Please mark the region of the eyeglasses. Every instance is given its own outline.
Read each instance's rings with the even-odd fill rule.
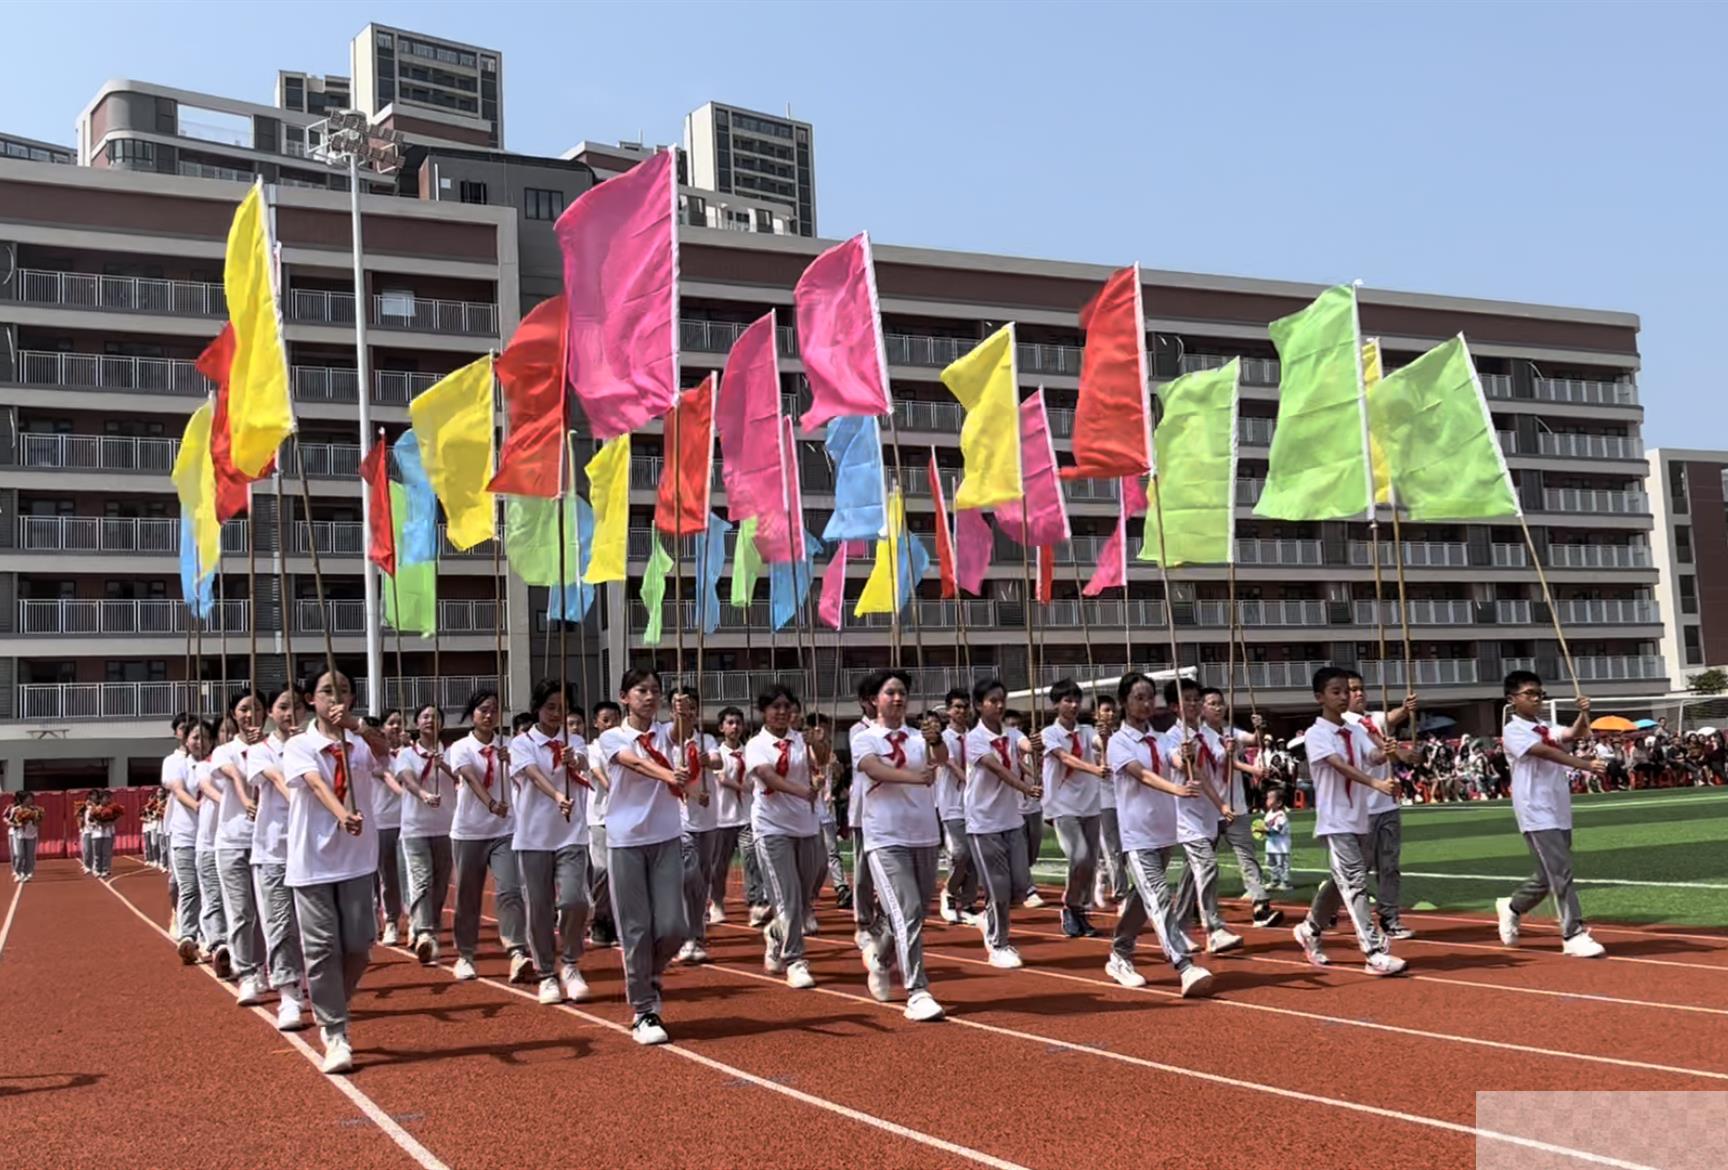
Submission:
[[[1522,690],[1515,693],[1515,697],[1532,698],[1538,700],[1545,700],[1550,696],[1543,690]]]

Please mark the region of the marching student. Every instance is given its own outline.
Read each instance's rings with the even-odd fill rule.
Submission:
[[[619,699],[627,711],[622,725],[604,731],[599,738],[599,756],[612,784],[606,817],[610,894],[621,954],[626,996],[633,1010],[632,1037],[641,1045],[666,1044],[669,1037],[660,1016],[662,974],[686,938],[680,803],[687,798],[692,779],[672,740],[670,723],[656,722],[663,688],[657,671],[650,668],[631,668],[620,678]]]
[[[1061,931],[1069,937],[1095,937],[1100,931],[1089,922],[1088,909],[1099,858],[1101,809],[1100,780],[1108,775],[1107,769],[1098,761],[1098,742],[1093,728],[1077,721],[1083,691],[1072,679],[1062,679],[1051,687],[1048,695],[1055,717],[1043,734],[1044,755],[1042,773],[1045,812],[1051,822],[1068,866],[1060,913]]]
[[[165,826],[171,853],[177,916],[177,949],[182,962],[190,965],[198,961],[201,949],[200,934],[203,912],[197,853],[202,794],[197,777],[214,735],[214,729],[204,721],[188,722],[184,728],[183,750],[178,748],[163,759],[161,784],[169,797]]]
[[[681,804],[681,851],[688,935],[677,956],[680,961],[693,964],[708,961],[706,948],[709,882],[722,841],[718,823],[719,809],[712,772],[718,768],[717,741],[700,728],[700,698],[694,687],[680,686],[672,691],[673,739],[694,779],[693,790]]]
[[[1402,973],[1407,963],[1392,955],[1369,910],[1366,882],[1368,815],[1367,792],[1395,793],[1396,781],[1372,777],[1363,768],[1384,758],[1365,731],[1343,720],[1350,701],[1347,670],[1327,665],[1314,673],[1313,689],[1321,711],[1304,736],[1316,804],[1315,838],[1324,842],[1329,852],[1331,877],[1320,884],[1306,917],[1292,932],[1312,965],[1329,965],[1319,937],[1342,905],[1349,913],[1370,974],[1384,976]]]
[[[1168,778],[1169,763],[1160,750],[1160,737],[1150,726],[1155,704],[1154,683],[1145,674],[1131,673],[1120,680],[1117,690],[1125,718],[1108,743],[1107,757],[1114,785],[1129,888],[1121,907],[1105,971],[1123,987],[1142,988],[1147,982],[1132,963],[1137,938],[1149,919],[1163,951],[1180,977],[1182,997],[1193,998],[1207,995],[1212,985],[1211,973],[1193,962],[1189,941],[1180,927],[1165,875],[1171,853],[1178,842],[1178,805],[1200,800],[1199,785],[1190,777],[1178,782]]]
[[[279,996],[276,1024],[279,1031],[294,1031],[306,1026],[305,1003],[300,990],[305,974],[294,896],[286,883],[290,791],[282,766],[285,744],[303,730],[308,713],[303,694],[292,682],[275,698],[269,713],[275,731],[248,749],[245,761],[248,782],[256,787],[256,814],[252,826],[250,861],[257,880],[258,913],[264,936],[264,960],[270,986]]]
[[[848,736],[851,771],[848,804],[848,824],[853,846],[854,867],[852,888],[853,898],[854,942],[858,946],[865,971],[886,970],[889,961],[884,949],[888,928],[874,889],[874,883],[867,865],[861,864],[866,852],[863,838],[864,806],[867,782],[857,768],[859,738],[876,725],[875,697],[880,688],[880,671],[871,671],[859,681],[856,692],[861,717],[849,727]]]
[[[228,717],[221,722],[222,737],[219,741],[213,734],[204,741],[204,754],[193,764],[193,780],[202,795],[199,807],[196,853],[200,911],[199,928],[200,958],[210,963],[220,978],[227,980],[232,972],[232,957],[227,942],[227,925],[216,848],[221,792],[212,781],[219,765],[214,752],[235,734],[235,727]]]
[[[720,839],[714,866],[709,875],[708,921],[711,925],[726,922],[725,904],[732,858],[735,852],[743,851],[746,908],[753,921],[768,898],[762,884],[749,825],[754,784],[749,780],[743,760],[745,721],[743,711],[733,705],[719,711],[720,741],[716,749],[720,766],[716,778],[717,823]]]
[[[1022,732],[1005,724],[1006,687],[999,679],[991,678],[976,683],[972,691],[980,722],[967,735],[965,747],[969,762],[964,801],[970,849],[986,892],[987,903],[983,932],[990,965],[1008,970],[1022,966],[1021,956],[1009,941],[1010,906],[1014,898],[1014,853],[1016,840],[1024,842],[1025,826],[1019,803],[1022,795],[1041,795],[1039,787],[1026,779],[1021,755],[1030,749]]]
[[[1035,885],[1034,868],[1041,851],[1044,828],[1044,794],[1041,775],[1034,776],[1033,751],[1025,750],[1020,757],[1022,778],[1027,781],[1027,788],[1019,794],[1018,806],[1022,819],[1022,836],[1015,844],[1012,856],[1016,903],[1028,909],[1039,909],[1045,904]],[[1009,724],[1017,730],[1023,730],[1025,722],[1017,718]]]
[[[112,876],[112,867],[117,821],[123,814],[123,808],[112,800],[112,793],[106,790],[96,790],[91,796],[86,816],[91,829],[91,864],[94,876],[105,881]]]
[[[41,808],[29,790],[18,791],[5,814],[10,836],[13,875],[16,882],[29,882],[34,876],[38,841],[38,826],[42,816]]]
[[[479,940],[485,882],[489,872],[495,886],[495,910],[500,940],[510,959],[509,982],[528,983],[533,977],[533,962],[528,953],[520,878],[511,846],[516,824],[514,802],[508,798],[509,751],[500,731],[500,704],[497,692],[489,689],[476,691],[468,700],[461,717],[472,724],[470,734],[457,742],[447,752],[450,765],[460,778],[451,833],[456,899],[452,933],[458,955],[453,971],[458,981],[477,978],[474,960]]]
[[[612,911],[609,878],[609,847],[605,819],[610,797],[610,774],[606,760],[601,754],[599,740],[604,733],[619,726],[623,720],[622,707],[609,700],[602,700],[593,706],[593,738],[588,742],[589,774],[595,788],[589,795],[587,813],[590,835],[590,898],[591,902],[590,943],[596,946],[613,946],[618,942]]]
[[[804,956],[804,936],[807,932],[808,896],[822,869],[820,828],[815,806],[819,794],[812,775],[828,765],[825,731],[813,729],[810,741],[790,727],[797,699],[790,689],[778,684],[768,687],[757,700],[764,727],[745,747],[745,765],[757,788],[752,810],[755,847],[774,903],[775,915],[764,927],[764,970],[772,974],[785,973],[788,986],[804,990],[815,985]]]
[[[904,725],[909,678],[903,671],[890,670],[880,674],[881,681],[874,703],[879,723],[858,737],[855,765],[871,788],[864,804],[865,859],[890,924],[907,999],[904,1014],[911,1021],[933,1021],[941,1018],[944,1011],[929,992],[922,951],[922,926],[936,877],[937,855],[942,833],[933,788],[944,761],[945,746],[935,726],[915,735]],[[886,970],[872,968],[868,975],[869,991],[878,1001],[887,1001],[892,990]]]
[[[565,709],[568,682],[547,679],[536,687],[529,702],[537,721],[511,743],[510,774],[517,787],[516,825],[512,844],[525,902],[528,939],[538,984],[538,1001],[546,1006],[585,999],[590,991],[579,970],[589,912],[588,849],[590,839],[585,804],[589,788],[586,743],[569,734]]]
[[[90,815],[98,796],[98,790],[92,789],[87,794],[85,800],[77,804],[72,812],[79,830],[81,872],[86,875],[93,874],[93,846],[94,824]]]
[[[1547,697],[1540,677],[1531,671],[1514,671],[1505,676],[1504,689],[1512,714],[1501,735],[1512,769],[1512,800],[1517,823],[1536,864],[1535,873],[1508,897],[1495,900],[1501,943],[1514,947],[1519,941],[1520,918],[1552,894],[1558,908],[1564,955],[1593,959],[1605,955],[1605,948],[1592,937],[1585,923],[1574,882],[1571,853],[1572,819],[1568,767],[1599,777],[1606,773],[1606,763],[1593,756],[1587,759],[1568,753],[1559,746],[1589,737],[1589,698],[1578,698],[1579,715],[1571,727],[1556,732],[1540,721],[1541,706]]]
[[[1240,731],[1227,722],[1229,714],[1222,691],[1212,686],[1201,689],[1201,715],[1206,725],[1219,737],[1228,753],[1226,769],[1227,782],[1221,781],[1220,795],[1233,815],[1222,825],[1220,840],[1228,844],[1237,860],[1247,897],[1251,903],[1253,925],[1264,928],[1275,927],[1283,921],[1283,913],[1271,905],[1256,851],[1244,777],[1262,781],[1268,772],[1259,755],[1253,764],[1245,763],[1240,754],[1242,747],[1257,742],[1253,733]],[[1193,903],[1184,901],[1181,906],[1185,923],[1193,912]]]
[[[1120,837],[1115,785],[1112,777],[1107,776],[1100,784],[1100,850],[1093,894],[1093,907],[1107,911],[1126,896],[1129,884]],[[1093,723],[1095,738],[1101,749],[1107,745],[1120,725],[1120,714],[1117,700],[1107,695],[1099,695],[1094,700]]]
[[[394,772],[392,761],[405,742],[403,713],[393,707],[383,716],[382,729],[389,753],[379,758],[378,783],[372,786],[375,794],[374,813],[379,836],[378,898],[383,920],[380,942],[386,946],[396,946],[400,940],[400,928],[404,914],[403,891],[404,864],[400,851],[401,824],[403,815],[404,791]]]
[[[217,812],[216,861],[228,933],[227,940],[234,975],[239,985],[238,1004],[246,1007],[263,1001],[267,988],[261,974],[265,957],[265,942],[260,922],[251,861],[258,808],[249,790],[249,757],[264,738],[265,699],[257,691],[244,691],[230,701],[229,713],[237,728],[234,737],[215,751],[210,782],[219,792]]]
[[[424,965],[435,965],[439,955],[438,937],[453,869],[451,834],[458,792],[464,783],[447,761],[440,739],[444,724],[438,705],[428,702],[415,711],[415,737],[394,756],[395,774],[404,792],[400,844],[407,870],[410,928],[415,956]]]
[[[1165,684],[1165,703],[1178,714],[1176,724],[1165,733],[1163,749],[1173,775],[1197,783],[1202,798],[1177,802],[1178,838],[1187,862],[1173,898],[1179,922],[1184,922],[1195,903],[1206,933],[1208,953],[1219,954],[1240,948],[1243,939],[1227,928],[1218,906],[1218,866],[1214,842],[1219,836],[1221,823],[1227,824],[1234,816],[1220,793],[1228,789],[1226,773],[1235,760],[1218,731],[1201,723],[1201,685],[1185,678]]]
[[[831,754],[827,765],[819,770],[817,777],[818,798],[817,809],[821,852],[825,862],[826,878],[833,887],[837,909],[849,909],[852,901],[840,851],[835,806],[834,782],[843,772],[843,766],[836,755]],[[807,732],[819,728],[831,744],[833,731],[832,719],[819,712],[813,712],[804,720],[801,729]],[[818,927],[814,908],[819,899],[824,878],[823,868],[819,867],[808,903],[809,933],[816,933]]]
[[[283,751],[283,775],[290,792],[285,883],[293,892],[310,998],[324,1043],[324,1073],[346,1073],[354,1068],[349,1023],[349,1004],[368,963],[377,928],[374,888],[378,861],[377,831],[371,817],[377,760],[389,752],[382,733],[366,726],[352,711],[353,689],[346,675],[336,672],[317,675],[306,689],[313,695],[315,717],[309,727],[288,741]]]
[[[971,695],[965,688],[953,688],[945,696],[947,726],[942,733],[947,758],[939,769],[934,793],[949,859],[949,873],[941,889],[939,911],[944,921],[976,925],[979,882],[973,865],[966,825],[964,798],[968,760],[965,740],[971,729]]]
[[[1414,937],[1414,932],[1402,924],[1400,913],[1401,883],[1401,803],[1396,785],[1391,793],[1374,790],[1367,795],[1369,822],[1368,866],[1377,878],[1376,901],[1381,930],[1389,939],[1400,940]],[[1362,769],[1377,778],[1394,778],[1391,754],[1396,746],[1393,742],[1398,724],[1414,717],[1417,706],[1417,695],[1408,694],[1400,706],[1375,717],[1368,713],[1368,696],[1363,677],[1352,670],[1348,675],[1351,705],[1344,718],[1368,732],[1371,741],[1387,757]]]

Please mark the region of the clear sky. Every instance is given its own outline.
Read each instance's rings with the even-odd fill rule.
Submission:
[[[1371,286],[1632,311],[1643,317],[1645,443],[1728,448],[1728,227],[1727,4],[1693,3],[1078,4],[972,3],[584,4],[580,3],[133,3],[12,4],[5,13],[10,52],[0,76],[0,128],[70,144],[75,116],[105,78],[127,76],[269,103],[277,67],[346,74],[348,41],[369,19],[498,48],[504,55],[507,147],[553,155],[582,139],[680,141],[683,114],[710,98],[794,115],[815,124],[820,231],[831,238],[867,228],[883,242],[1324,282],[1361,279]]]

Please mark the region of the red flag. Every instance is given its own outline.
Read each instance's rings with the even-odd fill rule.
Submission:
[[[930,489],[935,511],[935,541],[939,563],[940,597],[944,599],[956,599],[958,594],[955,558],[947,507],[943,493],[937,461],[932,449],[927,470]]]
[[[1035,599],[1040,603],[1049,604],[1053,599],[1054,563],[1054,548],[1050,546],[1038,546],[1037,551],[1037,575]]]
[[[715,379],[712,373],[696,387],[682,393],[675,406],[663,421],[663,448],[667,455],[659,487],[654,519],[655,528],[670,535],[690,535],[706,532],[712,474]],[[756,441],[769,441],[765,435]]]
[[[219,334],[196,359],[195,366],[198,372],[217,386],[212,422],[212,456],[215,472],[217,517],[219,524],[244,513],[249,507],[249,484],[253,481],[233,464],[231,456],[232,445],[228,409],[230,373],[235,351],[235,338],[232,323],[226,323]],[[260,474],[260,478],[273,472],[275,463],[273,457]]]
[[[369,523],[367,557],[386,574],[393,577],[396,571],[396,553],[393,516],[388,476],[389,447],[381,433],[361,464],[360,474],[368,489]]]
[[[1076,466],[1060,471],[1064,479],[1118,478],[1149,473],[1152,450],[1144,322],[1138,265],[1114,272],[1098,295],[1081,312],[1080,323],[1086,334],[1071,444]]]
[[[565,381],[568,317],[564,296],[560,295],[538,305],[523,318],[493,367],[502,386],[508,421],[508,432],[496,472],[486,489],[490,492],[549,498],[559,495],[563,479],[563,448],[565,424]]]

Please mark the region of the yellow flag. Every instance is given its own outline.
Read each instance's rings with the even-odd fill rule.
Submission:
[[[941,379],[966,411],[960,438],[965,472],[951,503],[955,510],[984,508],[1016,500],[1023,497],[1016,359],[1015,327],[1011,322],[942,371]]]
[[[1390,503],[1390,475],[1387,459],[1379,439],[1370,429],[1370,452],[1374,489],[1374,499],[1377,504]],[[1365,396],[1372,399],[1383,378],[1383,368],[1378,339],[1370,339],[1364,343],[1362,353]],[[1370,410],[1370,420],[1374,416]]]
[[[260,185],[255,185],[238,207],[227,238],[224,283],[228,311],[234,334],[234,349],[229,378],[227,409],[233,466],[249,477],[258,477],[293,427],[286,356],[280,329],[271,249]]]
[[[187,423],[171,475],[184,513],[191,517],[198,558],[197,577],[201,579],[215,570],[220,554],[220,525],[217,519],[215,479],[211,442],[213,406],[208,402],[194,411]]]
[[[426,475],[445,510],[449,542],[458,550],[468,549],[494,536],[496,523],[494,497],[485,489],[493,473],[494,446],[492,357],[487,355],[445,376],[411,401],[409,411]]]
[[[896,488],[889,497],[886,539],[876,541],[874,565],[856,604],[854,614],[860,617],[875,613],[892,613],[897,610],[896,599],[898,593],[905,592],[903,584],[896,581],[893,551],[899,544],[904,527],[904,502],[900,491]],[[909,571],[903,557],[900,568],[902,575]],[[902,584],[902,589],[896,590],[896,584]]]
[[[629,508],[630,434],[626,433],[605,442],[585,467],[590,484],[591,505],[594,513],[594,526],[591,542],[589,566],[582,580],[589,584],[626,580],[627,574]]]

